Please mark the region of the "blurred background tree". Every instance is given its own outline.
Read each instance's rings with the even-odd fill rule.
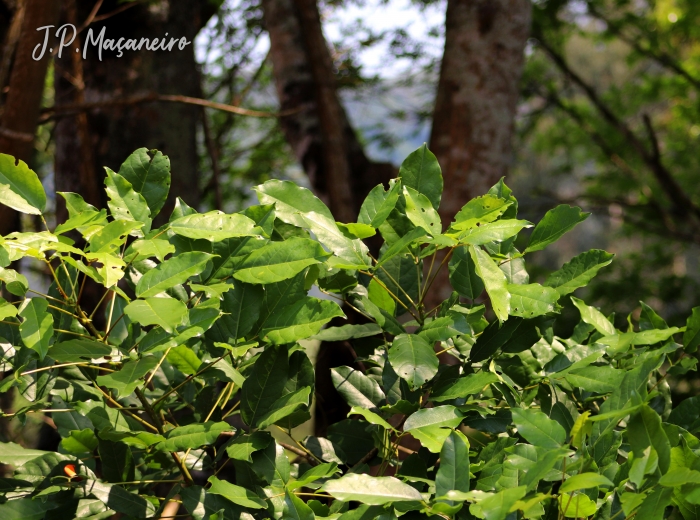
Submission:
[[[503,176],[519,196],[521,217],[535,219],[559,201],[579,205],[595,214],[558,248],[562,258],[596,246],[618,254],[617,259],[594,283],[584,296],[623,323],[630,312],[640,312],[639,299],[651,304],[670,324],[681,325],[691,308],[700,303],[698,256],[700,241],[700,116],[700,4],[693,0],[201,0],[184,2],[172,0],[0,0],[2,114],[0,118],[0,151],[18,156],[40,171],[48,188],[78,192],[97,202],[103,165],[116,170],[131,151],[142,146],[161,149],[173,162],[173,195],[184,195],[201,209],[239,209],[252,202],[251,187],[269,177],[303,179],[344,220],[353,219],[367,191],[396,174],[396,166],[407,153],[426,140],[441,162],[446,184],[441,215],[445,223],[468,198],[482,193]],[[81,31],[73,46],[81,49],[88,27],[96,33],[104,26],[110,38],[182,36],[195,42],[183,51],[104,53],[101,62],[92,49],[84,61],[74,50],[36,62],[29,55],[42,36],[34,27],[72,22]],[[537,253],[539,269],[529,274],[538,281],[557,262],[556,253]],[[1,232],[35,225],[0,213]],[[566,329],[571,309],[565,308],[557,325]],[[56,200],[56,214],[65,211]]]

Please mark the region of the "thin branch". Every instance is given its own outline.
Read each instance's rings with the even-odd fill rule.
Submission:
[[[609,19],[589,2],[587,2],[589,13],[596,18],[604,22],[612,34],[614,34],[638,53],[657,62],[659,64],[684,78],[697,89],[700,90],[700,81],[689,73],[681,64],[676,61],[668,54],[664,52],[658,53],[654,52],[651,48],[646,48],[641,46],[639,37],[630,37],[623,33],[621,26],[621,22]]]
[[[582,77],[571,69],[562,55],[547,43],[541,34],[536,34],[539,45],[549,56],[556,66],[578,86],[607,122],[619,131],[651,170],[660,186],[672,202],[676,213],[682,216],[690,214],[700,217],[700,209],[693,203],[662,162],[660,157],[656,157],[626,123],[616,116],[610,108],[602,100],[591,85],[585,82]]]
[[[97,109],[122,106],[128,106],[142,103],[157,102],[169,102],[195,105],[219,110],[240,115],[259,118],[276,118],[289,116],[300,112],[303,108],[297,108],[276,112],[270,112],[246,109],[241,107],[215,102],[204,99],[179,95],[166,95],[151,93],[128,98],[105,100],[105,101],[75,104],[55,105],[51,107],[44,108],[39,119],[39,124],[43,124],[58,117],[81,113]]]

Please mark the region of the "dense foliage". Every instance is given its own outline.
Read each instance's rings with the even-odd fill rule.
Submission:
[[[518,202],[503,181],[464,206],[444,233],[437,211],[443,186],[439,165],[424,145],[408,157],[387,191],[380,184],[367,196],[357,223],[338,223],[314,194],[288,181],[271,180],[255,188],[260,204],[235,214],[199,213],[179,199],[169,221],[156,229],[152,223],[167,199],[170,161],[160,153],[137,149],[116,173],[108,169],[105,181],[109,210],[93,208],[76,193],[62,193],[71,217],[51,231],[11,234],[0,239],[0,276],[9,301],[0,301],[4,375],[0,392],[15,394],[15,411],[3,414],[20,425],[39,415],[55,426],[62,439],[56,452],[29,449],[13,442],[0,443],[0,462],[10,466],[0,482],[3,519],[110,518],[116,511],[123,518],[156,518],[168,501],[182,502],[181,512],[196,519],[273,518],[481,518],[491,520],[529,518],[662,519],[668,514],[700,519],[700,398],[691,398],[672,409],[667,379],[695,369],[700,333],[700,309],[695,309],[685,328],[670,327],[648,306],[621,331],[610,319],[571,295],[612,261],[612,255],[598,249],[579,254],[540,284],[530,282],[523,256],[550,245],[588,216],[578,208],[562,205],[547,212],[518,251],[513,242],[531,223],[517,218]],[[329,426],[327,436],[298,438],[294,428],[310,420],[315,372],[307,354],[309,340],[350,341],[358,356],[355,365],[332,369],[333,384],[349,406],[348,418]],[[0,155],[0,203],[40,217],[47,199],[38,178],[24,163]],[[25,257],[43,263],[54,278],[44,295],[10,265]],[[570,338],[554,337],[552,326],[561,302],[570,297],[582,317]],[[422,304],[440,270],[447,270],[455,293],[435,309]],[[81,300],[87,280],[103,286],[104,327]],[[344,317],[343,307],[365,317],[366,321],[323,328],[332,318]],[[362,241],[378,232],[384,242],[376,259]]]

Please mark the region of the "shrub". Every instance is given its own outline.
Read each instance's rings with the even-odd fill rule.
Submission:
[[[105,181],[109,210],[94,208],[75,193],[63,193],[70,217],[52,231],[13,233],[0,239],[0,277],[10,301],[0,300],[0,331],[5,375],[0,392],[15,394],[15,411],[3,415],[22,424],[31,416],[46,416],[62,438],[56,452],[28,449],[12,442],[0,443],[0,461],[14,470],[1,480],[2,519],[158,517],[167,501],[182,501],[181,513],[196,519],[271,518],[484,518],[490,520],[529,518],[661,519],[672,508],[686,519],[700,518],[700,401],[694,397],[672,409],[667,377],[694,370],[700,334],[700,314],[696,308],[684,329],[669,326],[644,303],[637,324],[629,317],[627,331],[617,330],[610,319],[570,294],[584,285],[614,256],[598,249],[579,254],[540,284],[529,281],[523,257],[550,245],[588,216],[578,208],[562,205],[550,210],[532,231],[521,252],[513,245],[519,232],[533,225],[517,218],[518,202],[503,181],[461,208],[444,234],[437,210],[444,184],[435,158],[424,146],[409,156],[387,191],[378,185],[365,200],[357,223],[336,223],[327,207],[307,189],[274,179],[255,188],[260,204],[233,214],[197,212],[179,199],[167,223],[155,229],[152,222],[166,201],[170,176],[168,159],[160,153],[137,149],[116,173],[108,169]],[[352,342],[358,364],[331,369],[334,386],[350,408],[349,417],[329,426],[327,437],[297,438],[294,428],[310,420],[315,372],[304,347],[309,339]],[[0,156],[0,202],[28,214],[42,215],[47,200],[37,176],[22,163]],[[24,257],[44,264],[53,277],[45,295],[9,266]],[[582,318],[569,339],[554,336],[553,323],[563,298],[571,298]],[[423,305],[439,270],[447,270],[454,293],[433,310]],[[83,292],[87,280],[103,287],[104,326],[97,325],[97,309],[85,308]],[[323,328],[332,318],[343,317],[345,307],[367,321]],[[379,232],[384,242],[375,260],[362,240]]]

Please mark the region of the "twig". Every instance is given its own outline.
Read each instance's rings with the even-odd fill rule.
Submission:
[[[605,120],[619,131],[650,169],[660,186],[672,202],[675,210],[681,216],[691,214],[700,217],[700,209],[691,200],[665,166],[659,157],[650,152],[644,144],[628,125],[615,115],[611,109],[602,100],[591,85],[585,82],[582,77],[571,69],[562,55],[547,43],[542,34],[535,34],[541,48],[547,53],[556,66],[580,88]]]
[[[97,102],[90,102],[74,104],[56,105],[43,109],[38,124],[42,124],[61,115],[70,115],[108,107],[124,106],[152,102],[169,102],[189,104],[210,108],[245,116],[261,118],[276,118],[289,116],[300,112],[303,108],[297,108],[276,112],[270,112],[247,109],[240,107],[188,96],[176,95],[165,95],[154,93],[120,99],[114,99]]]

